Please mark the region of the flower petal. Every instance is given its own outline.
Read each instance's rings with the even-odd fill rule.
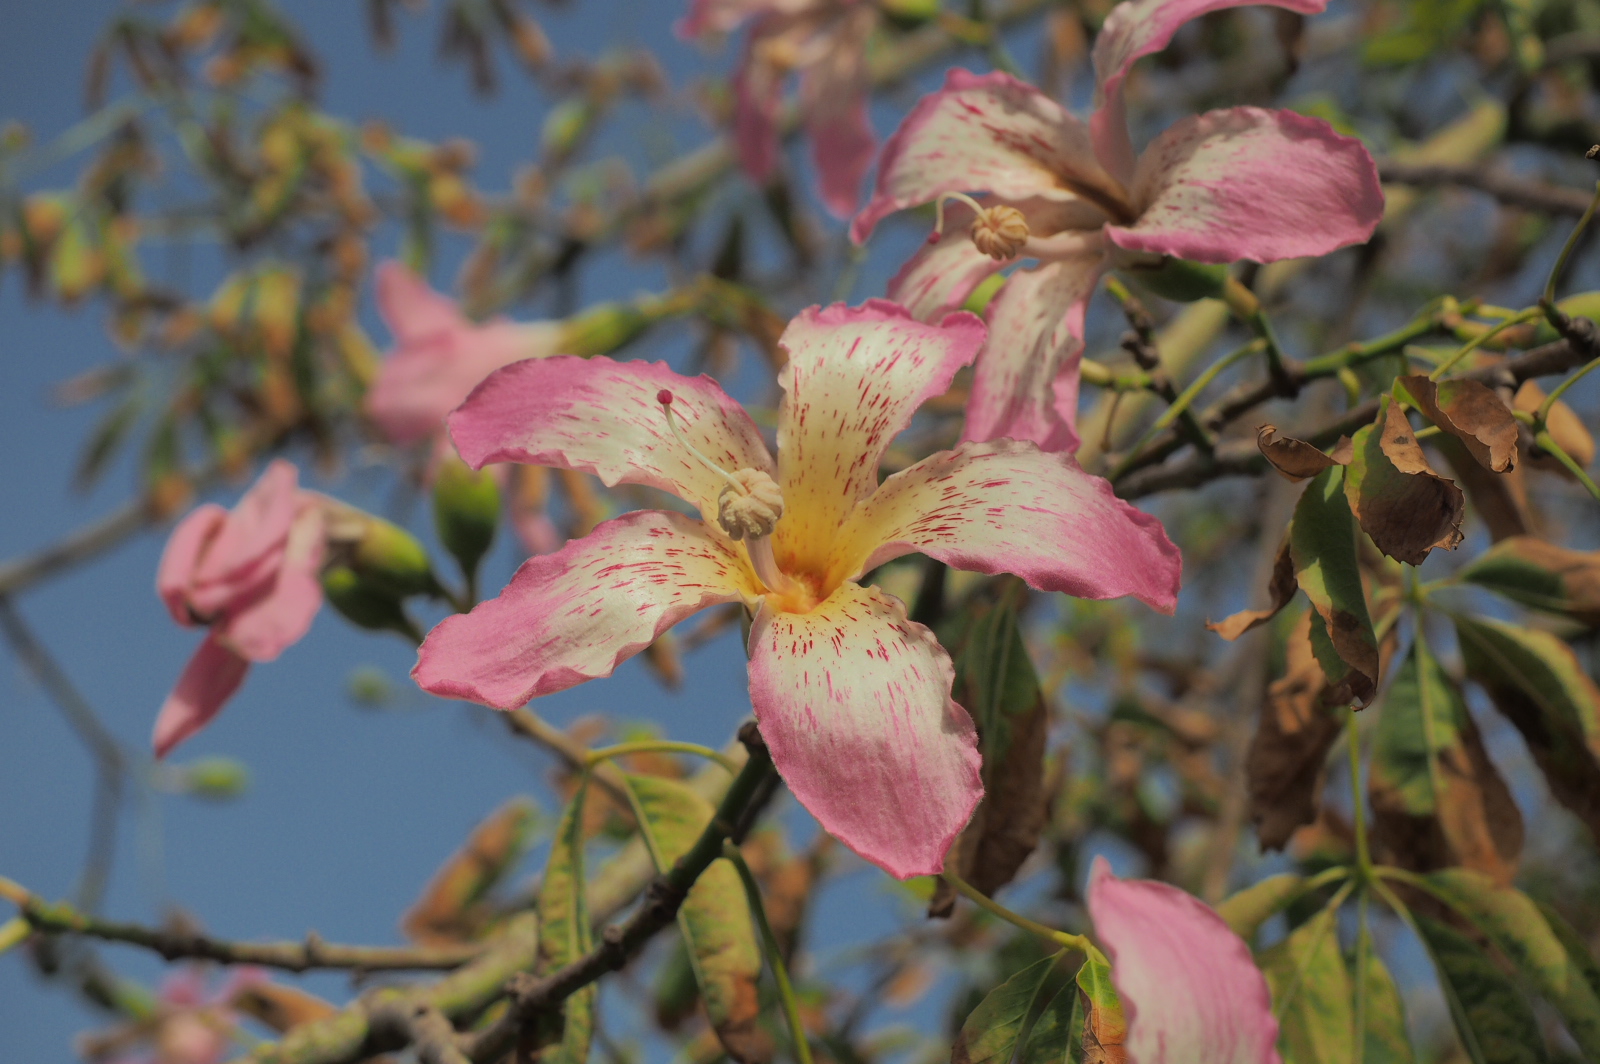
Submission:
[[[266,662],[276,659],[286,648],[306,635],[323,601],[319,574],[325,552],[324,524],[320,507],[312,503],[304,504],[289,532],[275,580],[266,594],[231,614],[215,626],[216,636],[242,657],[254,662]]]
[[[982,794],[975,729],[968,713],[950,698],[954,667],[930,630],[907,619],[903,604],[879,590],[846,583],[808,614],[783,613],[763,603],[749,637],[751,699],[764,738],[788,787],[826,830],[862,856],[902,879],[941,871],[946,850],[969,819]]]
[[[965,441],[1006,437],[1030,441],[1047,450],[1075,450],[1079,441],[1075,429],[1079,370],[1086,307],[1105,265],[1099,248],[1090,243],[1083,251],[1010,276],[988,309],[989,337],[977,361],[966,413]]]
[[[932,202],[947,192],[989,192],[1008,200],[1041,197],[1060,201],[1087,200],[1123,214],[1121,189],[1096,161],[1086,127],[1061,106],[1031,86],[999,71],[980,76],[955,68],[948,72],[943,90],[924,96],[887,142],[880,163],[874,196],[851,225],[851,239],[862,244],[880,219],[907,207]]]
[[[471,326],[469,322],[462,316],[455,301],[431,288],[428,283],[398,261],[386,260],[376,267],[376,290],[379,313],[390,332],[402,346],[421,341],[436,333]]]
[[[435,694],[509,709],[590,679],[610,675],[619,663],[643,649],[672,624],[709,605],[755,597],[759,590],[739,547],[712,535],[703,524],[679,514],[660,511],[637,511],[600,524],[587,538],[571,541],[554,554],[533,557],[524,563],[498,597],[479,604],[468,614],[448,617],[427,635],[412,674],[419,686]]]
[[[876,154],[877,140],[869,118],[867,105],[870,82],[865,56],[866,41],[878,18],[872,5],[860,4],[843,16],[828,34],[830,44],[819,61],[805,68],[800,83],[800,103],[819,178],[819,193],[827,209],[838,218],[847,218],[857,209],[862,182]]]
[[[755,183],[764,184],[776,169],[781,148],[778,124],[782,100],[783,72],[758,57],[755,47],[760,37],[753,31],[732,81],[734,95],[733,140],[741,168]]]
[[[495,370],[522,359],[544,357],[557,353],[564,334],[562,323],[550,321],[519,324],[503,319],[480,326],[464,323],[404,342],[384,361],[365,400],[365,410],[391,444],[407,445],[442,433],[446,416],[468,396],[473,388]]]
[[[199,623],[189,609],[188,594],[197,568],[206,548],[228,517],[226,509],[214,503],[205,503],[187,514],[174,528],[165,545],[158,567],[156,582],[157,592],[178,624],[189,627]]]
[[[197,650],[159,711],[153,732],[154,753],[157,758],[163,758],[176,746],[205,727],[217,714],[242,683],[251,663],[222,644],[214,634],[209,634]]]
[[[616,362],[604,357],[557,356],[503,367],[486,379],[448,419],[451,435],[462,458],[474,468],[505,461],[573,469],[594,473],[609,486],[621,483],[645,484],[672,492],[714,517],[725,481],[702,464],[673,437],[657,395],[664,389],[672,393],[672,409],[687,440],[729,472],[749,467],[772,473],[774,465],[759,432],[744,410],[709,377],[684,378],[662,363]]]
[[[1113,876],[1103,856],[1095,860],[1088,890],[1088,907],[1099,939],[1112,963],[1112,976],[1128,1022],[1127,1059],[1132,1064],[1279,1064],[1276,1042],[1279,1026],[1272,1013],[1269,989],[1246,944],[1204,902],[1172,886],[1149,880],[1120,880]]]
[[[1324,10],[1327,0],[1128,0],[1112,8],[1096,38],[1092,58],[1097,77],[1095,108],[1090,124],[1096,152],[1103,164],[1125,184],[1131,179],[1134,169],[1134,158],[1127,130],[1122,85],[1136,59],[1163,50],[1183,24],[1211,12],[1244,5],[1267,4],[1303,14],[1316,14]]]
[[[877,487],[879,458],[925,400],[943,393],[958,370],[972,360],[984,337],[983,324],[972,314],[954,314],[936,326],[915,321],[903,307],[880,299],[857,308],[835,305],[804,310],[791,321],[778,342],[789,354],[779,382],[784,391],[778,426],[779,482],[786,510],[776,528],[773,545],[778,560],[787,570],[820,572],[827,562],[828,545],[853,506]]]
[[[1214,263],[1250,259],[1263,262],[1319,255],[1368,240],[1381,218],[1384,200],[1373,159],[1359,140],[1336,133],[1325,121],[1288,111],[1248,107],[1210,112],[1179,121],[1156,138],[1139,159],[1132,191],[1140,218],[1130,226],[1107,226],[1106,237],[1121,248]]]
[[[274,459],[228,514],[204,551],[194,572],[190,593],[190,605],[204,617],[229,611],[262,594],[275,577],[286,537],[302,505],[296,466],[284,460]]]
[[[1133,596],[1166,613],[1174,611],[1181,574],[1181,556],[1156,519],[1116,497],[1107,480],[1084,472],[1069,455],[1045,453],[1030,443],[997,439],[935,454],[890,477],[857,509],[839,535],[830,577],[847,580],[903,554],[919,550],[955,568],[988,573],[1015,573],[1037,589],[1094,599]]]

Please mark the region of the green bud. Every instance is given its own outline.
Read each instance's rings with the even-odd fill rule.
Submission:
[[[574,152],[595,119],[595,109],[588,99],[577,97],[563,101],[551,109],[546,118],[541,134],[541,146],[545,155],[556,158],[564,158]]]
[[[391,522],[369,515],[364,515],[366,519],[360,535],[347,558],[347,565],[368,582],[378,585],[401,598],[413,595],[437,593],[439,586],[434,576],[426,549],[413,535]]]
[[[880,0],[880,7],[892,22],[901,28],[910,29],[936,18],[940,12],[940,0]]]
[[[357,705],[371,709],[383,709],[391,707],[396,702],[396,692],[394,686],[382,671],[372,666],[359,666],[350,672],[346,681],[347,694]]]
[[[969,296],[963,305],[963,309],[982,316],[991,302],[1006,280],[1005,276],[997,273],[990,276],[980,283]]]
[[[219,801],[233,799],[244,793],[249,784],[249,771],[244,764],[231,758],[221,757],[207,757],[182,766],[183,782],[186,792],[197,797]]]
[[[501,509],[500,491],[495,478],[489,470],[474,472],[456,456],[452,455],[439,466],[433,489],[433,513],[440,541],[455,559],[470,580],[493,541]]]
[[[400,598],[385,586],[375,583],[348,566],[334,565],[323,572],[321,583],[326,599],[339,613],[358,627],[378,631],[388,630],[415,636],[415,627],[405,613]]]
[[[1149,265],[1119,264],[1121,271],[1150,293],[1172,301],[1184,303],[1221,296],[1229,274],[1228,264],[1205,264],[1169,257],[1162,257],[1159,262]]]
[[[635,338],[651,324],[652,318],[639,308],[629,303],[607,302],[598,305],[565,321],[558,349],[563,353],[585,357],[609,354]]]

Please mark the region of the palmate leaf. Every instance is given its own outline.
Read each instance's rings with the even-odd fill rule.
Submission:
[[[1464,935],[1428,917],[1417,915],[1414,920],[1432,959],[1461,1044],[1473,1064],[1545,1064],[1548,1058],[1539,1027],[1530,1004],[1515,982],[1503,972],[1484,951]]]
[[[758,988],[762,960],[744,887],[736,869],[725,860],[717,860],[697,879],[679,911],[678,922],[708,1017],[727,1053],[739,1062],[767,1060],[772,1056],[772,1041],[759,1024],[760,1006]],[[625,778],[658,870],[665,871],[689,850],[716,812],[710,802],[682,783],[660,777],[628,774]]]

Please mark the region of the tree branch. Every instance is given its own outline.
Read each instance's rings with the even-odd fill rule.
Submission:
[[[1580,215],[1586,210],[1592,197],[1592,192],[1507,176],[1475,166],[1400,162],[1391,158],[1378,161],[1380,179],[1384,182],[1425,187],[1456,186],[1484,192],[1505,205],[1546,213]]]
[[[198,958],[226,964],[245,964],[301,972],[312,969],[357,969],[367,971],[416,970],[447,970],[457,968],[484,952],[484,946],[433,948],[348,946],[326,943],[313,933],[302,942],[245,943],[224,940],[197,933],[168,931],[93,917],[65,903],[49,903],[33,893],[0,885],[0,893],[18,904],[21,916],[37,931],[49,934],[69,934],[138,946],[155,952],[167,960]]]

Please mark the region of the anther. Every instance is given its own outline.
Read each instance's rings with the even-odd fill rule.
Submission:
[[[928,238],[930,243],[936,242],[942,235],[944,224],[944,206],[947,200],[954,199],[967,205],[974,211],[975,217],[969,231],[974,244],[981,252],[998,261],[1014,258],[1021,253],[1031,235],[1025,216],[1017,208],[1002,204],[986,207],[970,196],[959,192],[948,192],[936,200],[936,218],[935,233]]]

